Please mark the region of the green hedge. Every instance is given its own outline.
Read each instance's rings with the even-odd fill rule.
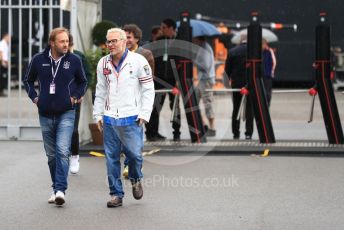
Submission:
[[[106,38],[107,30],[111,28],[117,27],[119,26],[115,23],[111,21],[107,21],[105,20],[98,23],[93,27],[92,32],[92,37],[93,43],[97,46],[101,46],[105,44]]]

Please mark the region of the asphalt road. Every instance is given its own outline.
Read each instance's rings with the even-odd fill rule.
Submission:
[[[69,188],[66,195],[66,203],[62,208],[47,203],[50,191],[50,180],[42,143],[38,142],[15,142],[1,141],[0,146],[0,196],[1,200],[0,217],[0,229],[98,229],[150,229],[282,229],[343,229],[344,223],[344,158],[275,156],[270,157],[223,155],[217,156],[213,155],[203,156],[195,154],[191,155],[178,154],[178,156],[157,154],[145,157],[144,168],[144,196],[142,200],[137,201],[132,197],[129,183],[125,182],[126,194],[123,207],[112,209],[106,208],[106,203],[109,198],[106,177],[104,157],[82,157],[80,174],[69,177]]]

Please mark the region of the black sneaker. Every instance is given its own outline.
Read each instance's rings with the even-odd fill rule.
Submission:
[[[141,199],[143,196],[143,190],[142,185],[140,181],[137,182],[132,184],[132,189],[133,197],[137,200]]]
[[[159,133],[157,133],[156,138],[162,140],[166,140],[166,137],[162,135]]]
[[[165,141],[166,139],[167,138],[160,135],[160,137],[157,135],[155,136],[146,137],[146,140],[150,142]]]
[[[111,196],[111,200],[107,202],[107,207],[109,208],[113,208],[117,207],[122,206],[122,198],[115,196]]]
[[[209,129],[208,130],[206,133],[207,136],[212,137],[216,136],[216,130],[210,129]]]
[[[206,133],[207,133],[209,129],[207,125],[204,125],[205,134]]]
[[[179,142],[181,140],[179,135],[174,135],[173,140],[175,142]]]
[[[158,140],[154,137],[156,136],[148,136],[150,137],[146,136],[146,140],[149,142],[153,142]]]
[[[248,135],[246,135],[245,138],[247,140],[251,140],[252,138],[252,136]]]
[[[237,140],[241,137],[238,135],[234,135],[233,138],[235,140]]]

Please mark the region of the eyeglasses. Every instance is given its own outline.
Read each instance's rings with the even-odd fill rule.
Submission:
[[[111,40],[107,40],[106,43],[108,45],[112,45],[112,44],[116,45],[120,40],[124,40],[122,39],[115,39]]]

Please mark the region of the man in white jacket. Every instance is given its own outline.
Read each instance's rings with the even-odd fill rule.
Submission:
[[[129,160],[129,178],[133,186],[133,195],[135,199],[141,199],[143,195],[143,191],[141,182],[142,174],[141,170],[143,161],[141,151],[143,147],[143,124],[149,121],[153,105],[155,92],[151,69],[146,59],[139,54],[129,51],[126,47],[126,33],[122,30],[118,28],[113,28],[107,31],[107,44],[110,54],[100,59],[97,68],[97,75],[96,98],[95,98],[93,115],[98,124],[99,129],[103,131],[108,179],[111,199],[107,204],[108,207],[115,207],[122,206],[122,199],[124,195],[121,179],[120,178],[121,174],[120,155],[122,147],[127,148],[126,154]]]

